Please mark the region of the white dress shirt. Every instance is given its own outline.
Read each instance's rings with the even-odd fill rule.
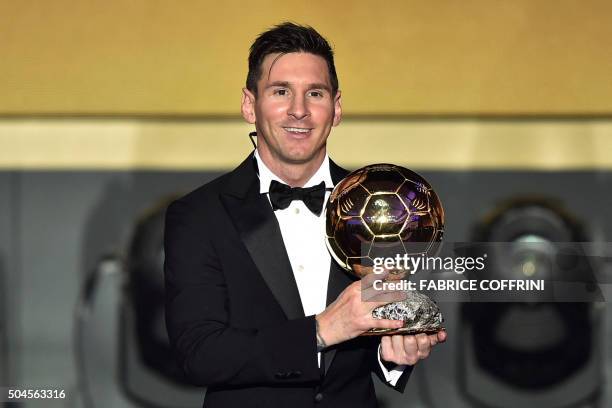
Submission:
[[[277,209],[274,213],[278,221],[284,243],[292,269],[304,311],[306,316],[320,314],[326,307],[326,300],[331,258],[324,241],[325,233],[325,222],[324,211],[318,216],[312,213],[301,200],[293,200],[286,209]],[[321,166],[309,180],[302,187],[306,188],[317,185],[324,181],[326,189],[334,187],[329,168],[329,158],[326,154]],[[261,194],[268,194],[270,182],[274,180],[285,183],[268,168],[255,150],[255,157],[258,167]],[[389,372],[382,364],[379,349],[378,360],[388,384],[395,385],[404,370],[404,366],[399,366]],[[325,195],[325,204],[331,192],[327,191]],[[317,356],[320,366],[320,352]]]

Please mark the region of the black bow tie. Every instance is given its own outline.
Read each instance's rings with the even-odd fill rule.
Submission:
[[[269,195],[272,206],[274,210],[287,208],[293,200],[301,200],[311,212],[318,216],[321,214],[326,189],[324,181],[314,187],[305,188],[295,187],[293,188],[287,185],[274,180],[272,180],[269,187]]]

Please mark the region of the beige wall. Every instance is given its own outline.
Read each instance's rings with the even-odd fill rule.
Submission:
[[[62,0],[0,1],[0,115],[64,114],[69,115],[237,115],[240,89],[245,79],[247,49],[255,35],[276,22],[289,19],[314,25],[334,43],[345,109],[349,115],[513,115],[532,114],[612,115],[612,2],[605,0],[521,0],[505,1],[475,0],[430,2],[398,0],[384,2],[315,0],[306,2],[275,0],[251,2],[228,0],[222,2],[197,0],[165,1],[137,0],[76,1]]]
[[[469,120],[369,120],[349,119],[333,130],[329,140],[330,155],[340,164],[353,168],[376,162],[389,162],[417,169],[440,169],[444,170],[487,169],[574,170],[595,169],[612,170],[612,120],[493,120],[489,121]],[[12,119],[0,121],[0,169],[117,169],[212,170],[233,168],[253,149],[247,135],[251,128],[240,120],[219,120],[59,119]]]

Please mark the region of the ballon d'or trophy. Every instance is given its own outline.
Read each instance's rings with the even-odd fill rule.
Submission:
[[[390,164],[373,164],[354,171],[337,184],[331,194],[325,210],[326,222],[326,244],[333,258],[345,270],[360,278],[373,272],[374,258],[390,256],[429,256],[438,251],[442,239],[444,227],[444,213],[440,200],[430,185],[423,177],[405,168]],[[373,310],[372,314],[375,319],[404,320],[404,327],[397,329],[371,329],[363,335],[376,335],[434,333],[442,329],[442,316],[438,307],[429,297],[414,290],[408,290],[406,300],[389,303]],[[385,280],[402,279],[406,274],[391,270]]]

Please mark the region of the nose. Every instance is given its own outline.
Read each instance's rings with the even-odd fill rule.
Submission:
[[[310,115],[307,102],[306,103],[305,97],[299,96],[295,96],[297,97],[292,98],[290,106],[288,111],[288,115],[293,116],[295,119],[300,120]]]

